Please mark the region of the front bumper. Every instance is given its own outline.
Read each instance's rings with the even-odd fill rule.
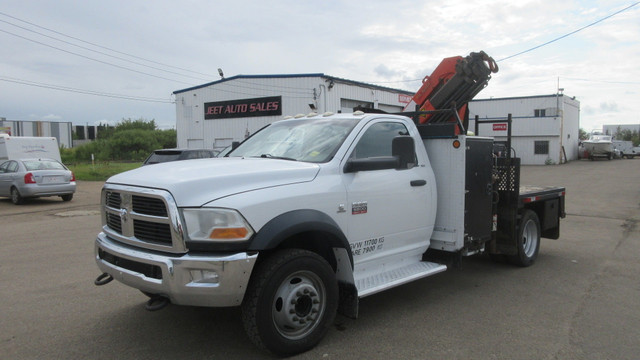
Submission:
[[[142,291],[167,297],[173,304],[184,305],[216,307],[236,306],[241,304],[252,270],[258,255],[243,252],[227,255],[213,255],[167,254],[136,248],[118,243],[108,238],[104,233],[99,233],[95,243],[95,259],[100,270],[111,275],[116,280]]]

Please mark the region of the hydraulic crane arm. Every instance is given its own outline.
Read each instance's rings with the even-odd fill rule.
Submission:
[[[468,121],[467,104],[480,91],[487,85],[492,73],[498,72],[498,67],[495,61],[483,51],[472,53],[464,58],[460,56],[445,58],[436,68],[432,74],[423,78],[423,84],[413,97],[411,102],[405,110],[413,105],[417,111],[429,111],[449,109],[455,108],[460,119],[464,119],[463,123],[466,128]],[[456,118],[449,112],[437,112],[420,116],[420,124],[430,123],[457,122]],[[458,126],[457,132],[463,131]]]

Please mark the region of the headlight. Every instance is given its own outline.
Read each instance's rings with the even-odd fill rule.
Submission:
[[[250,226],[240,214],[236,210],[205,208],[199,209],[183,209],[182,211],[185,221],[188,238],[193,241],[243,241],[247,240],[252,236],[254,232]]]

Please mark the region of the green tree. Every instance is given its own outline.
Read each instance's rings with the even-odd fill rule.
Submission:
[[[584,140],[588,139],[588,134],[584,129],[580,128],[579,131],[579,140]]]
[[[634,146],[639,146],[640,142],[640,136],[637,130],[623,129],[619,126],[618,126],[615,134],[614,137],[616,140],[631,141],[632,142]]]
[[[74,151],[65,152],[65,160],[80,163],[91,161],[91,156],[93,153],[95,161],[123,160],[132,161],[139,161],[143,160],[154,150],[160,148],[176,148],[177,134],[176,130],[158,130],[154,120],[148,120],[141,118],[136,120],[128,119],[123,119],[117,125],[113,126],[106,124],[99,124],[98,139],[90,143],[85,144],[72,149]]]
[[[175,148],[177,145],[177,131],[174,129],[167,130],[156,130],[155,132],[156,138],[159,144],[159,148]]]
[[[116,132],[137,129],[142,130],[153,131],[157,129],[154,119],[148,120],[142,118],[134,120],[129,118],[127,119],[123,119],[116,125],[115,130]]]
[[[76,162],[91,162],[91,156],[93,153],[95,161],[106,161],[111,160],[111,155],[109,149],[105,140],[97,140],[90,142],[74,148],[74,157]]]
[[[111,158],[115,160],[144,160],[153,150],[158,148],[159,144],[153,131],[138,129],[131,129],[127,130],[118,131],[109,139],[108,146],[110,150]]]

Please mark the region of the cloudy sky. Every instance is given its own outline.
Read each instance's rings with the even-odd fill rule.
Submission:
[[[77,124],[115,123],[124,118],[154,119],[163,129],[175,126],[175,106],[172,102],[173,91],[218,80],[217,68],[223,68],[225,76],[263,74],[318,73],[412,91],[419,89],[421,79],[432,71],[442,58],[483,50],[499,61],[500,71],[476,98],[523,96],[555,94],[559,86],[567,96],[574,96],[581,102],[581,127],[588,131],[606,124],[640,124],[640,4],[634,0],[585,1],[531,0],[436,1],[430,0],[307,1],[299,0],[248,1],[240,0],[200,1],[133,0],[121,1],[18,1],[0,0],[0,116],[12,120],[68,121]],[[514,55],[564,36],[568,36],[520,55]]]

